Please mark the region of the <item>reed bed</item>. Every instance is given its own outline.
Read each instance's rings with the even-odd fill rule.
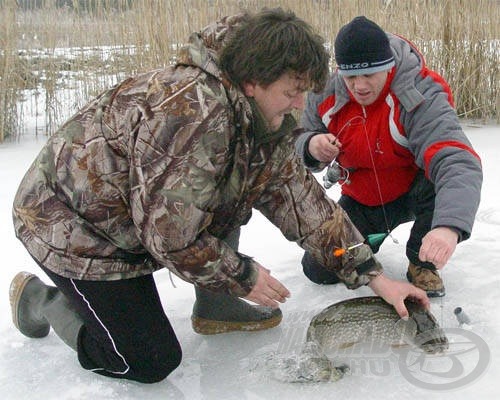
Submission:
[[[500,23],[500,0],[494,0],[268,0],[65,0],[0,0],[0,142],[8,135],[16,136],[23,133],[25,115],[36,109],[43,131],[49,134],[65,119],[92,96],[126,76],[167,65],[175,60],[176,49],[185,42],[190,33],[198,30],[219,17],[243,11],[255,11],[265,7],[280,7],[290,9],[313,25],[325,38],[328,43],[333,43],[338,28],[357,15],[365,15],[378,23],[386,30],[407,37],[420,47],[430,67],[440,72],[449,82],[454,92],[457,111],[464,118],[499,122],[500,89],[499,85]]]

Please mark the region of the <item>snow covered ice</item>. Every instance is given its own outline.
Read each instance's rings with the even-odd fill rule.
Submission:
[[[442,273],[447,293],[443,299],[432,299],[432,311],[442,327],[449,330],[450,350],[441,356],[423,359],[410,351],[379,353],[378,359],[366,352],[342,356],[350,365],[351,372],[336,382],[306,383],[279,382],[260,362],[271,354],[282,356],[291,355],[301,350],[310,318],[326,306],[350,297],[372,295],[371,290],[365,287],[354,291],[347,290],[343,285],[319,286],[312,283],[302,274],[300,263],[302,251],[296,244],[287,242],[276,229],[257,211],[242,232],[241,251],[257,259],[290,289],[292,296],[282,307],[284,318],[280,326],[267,331],[252,333],[233,333],[211,336],[201,336],[192,331],[190,318],[194,297],[193,287],[173,276],[174,287],[166,269],[155,274],[164,307],[183,347],[183,362],[164,382],[150,385],[108,378],[83,370],[78,363],[75,353],[63,344],[53,332],[43,339],[28,339],[18,332],[12,324],[8,296],[9,282],[18,271],[25,270],[37,273],[45,282],[50,283],[15,237],[11,219],[12,201],[19,182],[46,139],[28,135],[16,141],[0,144],[0,244],[2,264],[0,279],[0,377],[0,399],[152,399],[233,399],[246,400],[279,398],[294,399],[414,399],[497,399],[500,394],[500,313],[498,309],[500,301],[500,200],[500,126],[475,124],[463,121],[464,129],[482,159],[484,171],[484,180],[481,203],[471,238],[458,246],[456,252]],[[411,224],[405,224],[392,232],[399,244],[387,238],[377,256],[389,276],[404,280],[407,266],[404,248]],[[460,329],[454,310],[459,306],[471,321]],[[338,195],[338,186],[327,191],[335,199]]]

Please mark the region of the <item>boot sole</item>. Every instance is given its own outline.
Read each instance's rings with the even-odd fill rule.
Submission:
[[[425,291],[428,297],[433,298],[437,297],[441,297],[445,296],[445,289],[444,287],[440,289],[427,289],[420,287],[419,288]],[[410,274],[407,272],[406,276],[408,281],[413,284]]]
[[[39,330],[35,332],[28,332],[21,326],[19,317],[20,301],[25,288],[29,282],[38,277],[33,274],[28,272],[22,271],[17,274],[13,279],[10,286],[9,291],[9,299],[11,308],[12,318],[13,323],[18,330],[25,335],[29,337],[36,338],[41,338],[47,336],[50,330],[50,326],[46,329]]]
[[[198,334],[207,335],[211,335],[239,331],[249,332],[269,329],[279,325],[282,320],[282,314],[274,317],[260,321],[238,322],[223,321],[211,320],[193,316],[191,317],[193,330]]]

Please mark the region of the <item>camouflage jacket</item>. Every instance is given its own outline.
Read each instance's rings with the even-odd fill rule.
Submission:
[[[97,97],[71,118],[50,138],[23,179],[14,201],[13,215],[16,234],[37,261],[56,273],[69,278],[88,280],[112,280],[144,275],[165,267],[186,280],[207,288],[240,296],[247,295],[255,283],[257,272],[255,261],[233,250],[221,240],[230,232],[248,221],[253,208],[258,209],[290,240],[310,251],[324,264],[336,271],[350,288],[369,282],[369,274],[378,274],[381,268],[366,245],[337,259],[332,253],[335,247],[344,247],[363,240],[343,211],[331,200],[294,153],[295,121],[287,115],[280,131],[269,133],[256,107],[237,89],[224,80],[216,64],[216,54],[225,34],[239,19],[234,17],[224,19],[191,37],[175,66],[147,73],[128,79]]]

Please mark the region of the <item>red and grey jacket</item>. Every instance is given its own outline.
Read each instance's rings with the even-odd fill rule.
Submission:
[[[480,159],[462,130],[454,108],[451,91],[447,83],[440,75],[426,67],[424,58],[411,42],[396,35],[388,34],[396,63],[389,75],[386,85],[375,103],[364,107],[353,99],[341,77],[334,72],[322,93],[309,95],[301,123],[305,131],[296,142],[296,148],[308,167],[315,171],[321,171],[326,165],[308,157],[307,146],[311,137],[316,134],[329,132],[338,137],[342,144],[342,150],[337,159],[342,166],[350,171],[348,182],[342,186],[342,193],[365,205],[372,206],[380,205],[394,200],[408,191],[418,170],[422,169],[435,186],[436,198],[433,226],[450,226],[462,231],[462,239],[469,238],[480,199],[482,172]]]

